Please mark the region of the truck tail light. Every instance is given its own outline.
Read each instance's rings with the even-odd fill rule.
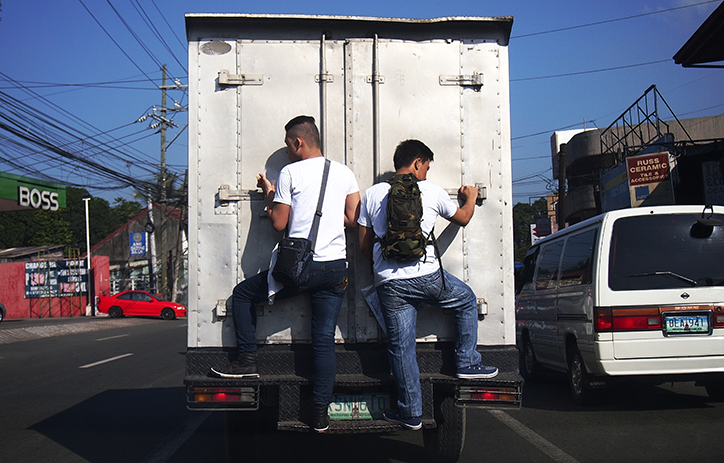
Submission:
[[[188,391],[188,400],[189,408],[194,409],[210,409],[224,407],[257,409],[258,403],[258,390],[253,387],[191,387]]]
[[[458,398],[461,402],[468,403],[484,403],[500,405],[504,404],[520,406],[521,401],[521,391],[515,388],[507,387],[483,386],[461,386],[459,391]]]

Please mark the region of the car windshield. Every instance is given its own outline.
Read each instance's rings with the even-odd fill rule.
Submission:
[[[638,290],[684,288],[690,288],[698,286],[724,286],[724,226],[703,225],[696,220],[702,217],[697,214],[673,214],[671,215],[650,215],[621,218],[615,222],[612,236],[609,265],[609,287],[613,290]],[[724,215],[715,215],[711,217],[724,222]]]

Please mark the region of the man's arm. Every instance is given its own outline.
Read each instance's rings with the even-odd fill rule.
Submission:
[[[452,223],[463,227],[467,225],[473,217],[478,193],[478,188],[474,186],[470,186],[462,185],[457,194],[462,198],[464,203],[462,207],[459,207],[454,215],[448,219]]]
[[[351,194],[347,195],[345,205],[345,216],[344,223],[345,227],[350,228],[358,228],[357,219],[359,218],[360,204],[360,196],[359,191]]]
[[[372,255],[372,251],[374,244],[374,238],[375,234],[372,228],[360,225],[359,228],[359,243],[360,249],[363,255],[371,262],[373,261]]]

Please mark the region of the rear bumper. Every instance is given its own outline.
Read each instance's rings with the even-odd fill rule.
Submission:
[[[229,379],[216,377],[210,374],[210,368],[224,366],[233,354],[230,350],[208,348],[187,350],[187,372],[185,380],[188,408],[194,410],[237,411],[253,411],[270,406],[278,410],[277,429],[307,431],[306,418],[310,404],[310,394],[313,377],[311,347],[306,345],[282,346],[260,346],[257,354],[260,378]],[[434,408],[437,394],[453,395],[458,405],[485,408],[517,408],[521,406],[523,380],[518,373],[518,352],[514,346],[480,348],[484,363],[497,366],[500,372],[496,377],[488,380],[460,380],[454,376],[454,353],[451,346],[439,344],[418,347],[418,364],[420,369],[423,398],[423,426],[434,426]],[[337,345],[338,366],[335,384],[335,393],[379,393],[389,395],[390,404],[396,403],[396,391],[387,361],[386,346],[371,345]],[[385,432],[390,430],[390,425],[379,419],[333,421],[332,432]]]

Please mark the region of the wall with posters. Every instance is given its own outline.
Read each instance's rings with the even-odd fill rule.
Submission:
[[[0,299],[7,311],[6,318],[35,318],[79,316],[85,314],[85,309],[88,302],[87,286],[84,294],[83,290],[81,268],[85,271],[85,264],[79,266],[76,261],[71,265],[55,262],[53,277],[51,277],[50,263],[46,261],[41,275],[41,266],[27,268],[25,264],[40,264],[40,262],[18,262],[0,263]],[[109,260],[107,256],[94,256],[91,261],[92,271],[91,302],[96,294],[109,294]],[[38,285],[42,279],[44,285]],[[52,296],[47,297],[44,293]]]

